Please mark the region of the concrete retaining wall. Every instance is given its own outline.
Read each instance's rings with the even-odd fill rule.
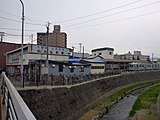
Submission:
[[[106,78],[81,85],[77,86],[73,86],[70,88],[61,88],[43,89],[19,91],[19,92],[24,100],[35,116],[38,120],[75,120],[77,119],[87,111],[90,107],[92,105],[97,101],[99,97],[100,97],[105,93],[117,87],[131,83],[140,81],[160,79],[160,72],[156,71],[157,72],[141,72],[134,74],[126,74],[114,77]]]

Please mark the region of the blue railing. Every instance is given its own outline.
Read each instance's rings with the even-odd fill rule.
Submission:
[[[36,120],[36,119],[30,110],[21,97],[13,85],[7,77],[4,72],[3,72],[1,76],[2,80],[2,85],[1,87],[3,96],[2,100],[2,104],[5,104],[6,110],[5,112],[6,116],[6,120]]]

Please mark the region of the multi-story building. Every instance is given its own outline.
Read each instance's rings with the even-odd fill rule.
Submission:
[[[0,53],[0,68],[6,68],[6,52],[8,52],[15,49],[19,48],[21,45],[19,44],[4,42],[0,42],[0,50],[1,48]]]
[[[98,56],[98,55],[104,58],[105,59],[113,59],[114,57],[113,53],[114,55],[114,49],[113,48],[105,47],[103,48],[94,49],[90,52],[92,52],[92,56]]]
[[[48,34],[48,46],[58,47],[62,47],[66,48],[67,46],[67,34],[65,32],[61,32],[61,28],[60,25],[54,25],[54,29],[53,32]],[[47,43],[47,34],[42,32],[41,33],[37,33],[37,44],[40,45],[46,45]]]
[[[47,46],[37,45],[29,44],[23,47],[23,49],[24,53],[23,51],[23,62],[24,66],[28,66],[31,62],[39,60],[43,61],[47,59],[47,55],[46,57],[47,51]],[[6,64],[8,67],[8,72],[12,73],[13,72],[14,72],[17,67],[20,67],[21,63],[21,48],[19,48],[14,50],[13,50],[9,52],[7,52],[6,59]],[[48,50],[48,60],[55,61],[68,61],[68,50],[67,48],[57,47],[49,47]]]
[[[134,51],[133,55],[130,51],[128,53],[120,55],[116,55],[116,58],[126,60],[136,60],[149,61],[149,55],[143,55],[142,56],[141,51]]]
[[[36,73],[36,75],[40,74],[43,75],[47,74],[49,75],[53,74],[54,75],[60,75],[85,74],[89,74],[91,70],[90,65],[91,64],[75,63],[75,62],[73,63],[69,61],[69,50],[68,48],[58,47],[49,47],[48,50],[48,60],[49,62],[48,67],[46,63],[47,59],[47,46],[37,45],[29,44],[23,47],[23,56],[24,74],[27,74],[32,75]],[[6,58],[7,72],[10,74],[15,74],[16,71],[20,71],[21,59],[21,48],[20,48],[7,52]]]

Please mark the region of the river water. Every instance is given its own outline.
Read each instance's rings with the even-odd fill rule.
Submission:
[[[133,105],[138,97],[138,95],[145,91],[145,90],[149,88],[150,87],[143,87],[145,88],[141,88],[132,92],[128,95],[126,96],[116,104],[113,106],[112,107],[109,112],[102,117],[101,120],[128,120],[129,114],[129,113],[131,110]]]

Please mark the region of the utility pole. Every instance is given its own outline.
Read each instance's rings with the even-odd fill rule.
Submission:
[[[153,52],[152,55],[152,71],[153,69],[153,65],[154,61],[153,60]]]
[[[76,47],[72,46],[72,51],[73,49],[72,54],[72,58],[74,58],[74,50],[75,48]]]
[[[21,45],[21,79],[23,88],[24,88],[24,84],[23,73],[23,48],[24,34],[24,5],[22,1],[23,0],[20,0],[20,1],[22,5],[22,32]]]
[[[33,44],[33,35],[32,33],[29,37],[31,40],[31,44]]]
[[[81,52],[82,43],[79,43],[80,49],[80,54]]]
[[[82,59],[84,59],[84,45],[83,48],[83,52]]]
[[[48,45],[49,35],[49,27],[50,23],[48,22],[46,26],[47,30],[47,34],[46,32],[47,38],[46,44],[47,48],[47,56],[46,65],[46,69],[47,71],[46,70],[47,75],[46,76],[46,80],[48,81],[49,67],[48,53],[48,49],[49,49]]]
[[[153,56],[154,54],[152,52],[152,65],[153,63]]]
[[[0,32],[1,41],[2,43],[3,39],[5,33],[4,32]]]

